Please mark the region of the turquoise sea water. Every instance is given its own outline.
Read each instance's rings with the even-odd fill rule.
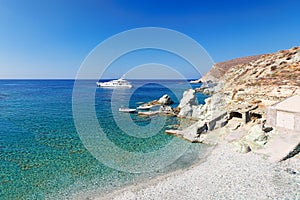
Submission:
[[[166,169],[144,174],[124,172],[108,167],[100,162],[86,149],[81,141],[74,124],[72,110],[72,95],[74,80],[0,80],[0,199],[65,199],[77,193],[88,193],[93,190],[104,193],[106,191],[150,177],[158,175],[167,171],[188,166],[194,161],[200,151],[204,151],[205,147],[198,144],[193,144],[187,153]],[[152,152],[167,145],[175,137],[164,134],[164,130],[170,128],[174,124],[178,123],[178,119],[171,117],[167,117],[166,122],[158,134],[148,138],[135,138],[124,133],[116,124],[113,117],[111,102],[112,89],[97,88],[95,96],[95,110],[99,123],[111,141],[119,147],[127,151],[136,152]],[[162,81],[148,84],[138,88],[119,90],[117,94],[121,97],[132,93],[130,99],[129,106],[136,107],[142,102],[147,102],[158,98],[165,94],[169,94],[175,101],[174,107],[179,103],[174,92],[180,97],[187,86],[180,81]],[[141,117],[131,113],[131,118],[141,129],[133,130],[138,133],[144,126],[152,122],[159,121],[161,116],[150,117]],[[85,81],[84,85],[87,89],[95,86],[95,81]],[[203,103],[205,96],[198,96],[199,103]],[[143,81],[132,81],[132,83],[142,85]]]

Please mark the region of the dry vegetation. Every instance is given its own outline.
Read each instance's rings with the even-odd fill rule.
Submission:
[[[274,103],[274,101],[282,99],[295,94],[300,94],[300,47],[295,47],[288,50],[282,50],[278,52],[254,57],[250,57],[252,60],[248,62],[244,63],[239,63],[241,59],[230,61],[230,63],[238,63],[237,64],[230,67],[229,63],[228,63],[224,65],[225,62],[216,65],[218,66],[225,66],[226,74],[221,79],[225,81],[224,92],[232,94],[237,93],[234,95],[235,100],[244,100],[248,102],[254,102],[258,99],[263,100],[272,100],[266,104]],[[245,61],[249,58],[245,59]]]

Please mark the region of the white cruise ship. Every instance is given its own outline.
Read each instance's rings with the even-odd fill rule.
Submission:
[[[123,78],[122,76],[120,79],[108,81],[109,82],[96,82],[97,86],[100,87],[106,87],[121,88],[131,88],[133,87],[131,83]]]

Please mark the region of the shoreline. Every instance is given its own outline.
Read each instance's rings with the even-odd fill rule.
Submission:
[[[300,182],[300,175],[289,173],[286,167],[287,163],[272,163],[265,159],[260,155],[254,153],[242,154],[237,152],[227,143],[222,143],[210,148],[212,148],[204,157],[188,168],[178,170],[162,175],[160,175],[148,181],[137,182],[132,185],[126,186],[109,194],[89,197],[85,197],[85,199],[101,200],[114,199],[205,199],[285,199],[296,199],[300,197],[300,192],[298,189]],[[83,199],[82,196],[74,199]],[[297,160],[295,166],[297,166],[299,160]]]
[[[205,153],[200,155],[197,161],[187,168],[179,169],[162,174],[150,179],[146,182],[145,180],[142,180],[130,185],[128,185],[120,189],[114,191],[106,196],[102,197],[95,197],[91,199],[95,200],[108,200],[114,198],[114,196],[121,196],[128,191],[133,190],[141,190],[150,186],[157,184],[157,183],[169,178],[173,176],[177,176],[206,162],[207,158],[209,157],[216,146],[210,146]]]
[[[138,179],[134,182],[123,185],[113,189],[110,189],[107,191],[92,190],[87,193],[78,193],[71,195],[70,199],[79,200],[83,199],[96,200],[105,200],[112,199],[114,195],[115,196],[120,195],[128,190],[135,189],[140,189],[148,187],[150,185],[156,184],[158,182],[162,181],[167,178],[174,176],[179,175],[193,168],[206,162],[207,158],[209,157],[216,147],[218,145],[208,145],[208,146],[204,153],[201,153],[196,160],[187,167],[175,169],[168,170],[149,178],[143,177],[139,179]]]

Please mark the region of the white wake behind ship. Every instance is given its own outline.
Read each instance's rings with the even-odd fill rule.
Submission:
[[[133,86],[130,82],[124,79],[124,77],[122,77],[116,80],[112,80],[107,82],[96,82],[97,86],[100,87],[118,88],[132,88]]]

